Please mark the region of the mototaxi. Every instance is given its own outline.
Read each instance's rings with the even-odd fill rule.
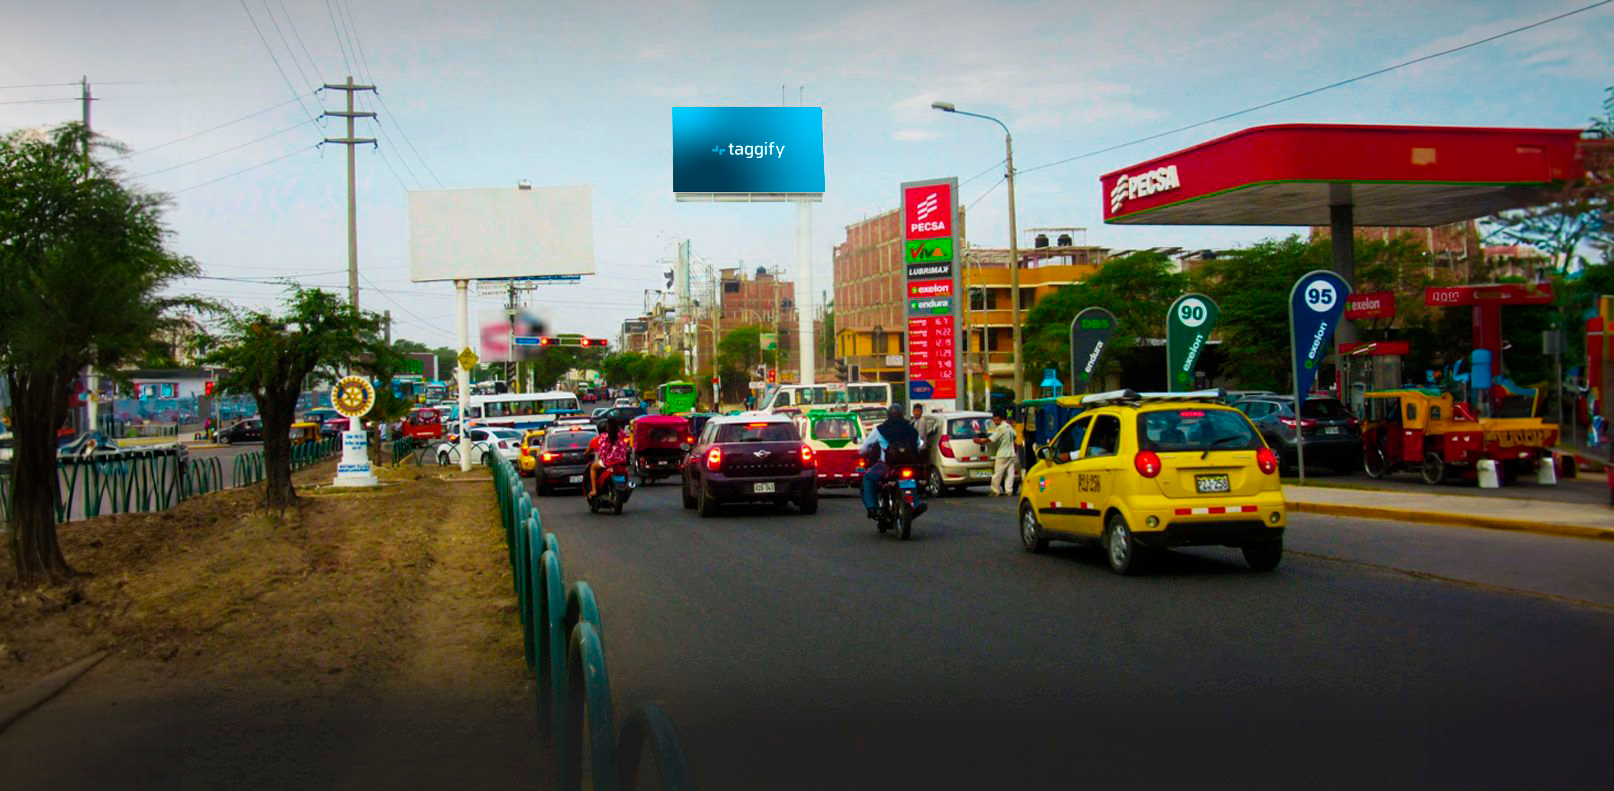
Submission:
[[[859,487],[865,467],[859,448],[865,435],[858,416],[850,412],[823,410],[811,410],[798,421],[804,442],[811,448],[816,459],[816,484],[818,488]]]
[[[629,433],[630,467],[643,484],[647,484],[679,473],[686,448],[694,443],[688,420],[679,415],[643,415],[632,420]]]

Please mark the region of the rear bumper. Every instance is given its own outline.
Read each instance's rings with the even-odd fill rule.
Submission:
[[[934,466],[940,471],[944,485],[952,486],[989,485],[995,465],[991,460],[983,461],[961,462],[946,460]]]
[[[587,465],[573,465],[555,466],[543,466],[534,475],[547,484],[556,485],[583,485],[579,483],[570,483],[569,478],[573,476],[581,476],[586,473]]]
[[[1146,546],[1240,545],[1281,539],[1287,522],[1286,506],[1281,490],[1270,490],[1252,495],[1208,498],[1133,497],[1128,503],[1127,520],[1136,540]],[[1158,521],[1152,528],[1148,523],[1151,517]]]
[[[706,486],[713,498],[721,502],[771,501],[798,497],[817,487],[816,470],[808,469],[789,477],[730,478],[716,474],[708,474],[705,481]],[[757,483],[774,483],[774,491],[759,493],[754,490]]]
[[[1134,532],[1135,541],[1149,547],[1171,547],[1215,545],[1238,546],[1271,542],[1281,540],[1285,529],[1281,527],[1271,527],[1259,520],[1242,519],[1213,522],[1184,522],[1168,525],[1165,529],[1151,532],[1140,531]]]

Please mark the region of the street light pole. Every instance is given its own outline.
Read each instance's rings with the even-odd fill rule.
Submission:
[[[998,124],[1005,134],[1009,237],[1011,312],[1014,393],[1017,401],[1025,399],[1022,357],[1022,332],[1017,235],[1012,134],[1002,121],[994,117],[982,114],[957,110],[952,103],[936,101],[932,103],[932,108],[945,112],[985,119]]]

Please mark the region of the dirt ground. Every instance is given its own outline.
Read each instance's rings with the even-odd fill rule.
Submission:
[[[461,786],[487,788],[541,785],[533,687],[525,672],[506,555],[490,485],[482,480],[444,480],[408,467],[381,472],[390,485],[374,491],[306,494],[300,507],[279,516],[256,511],[254,490],[228,491],[191,500],[164,513],[100,517],[62,527],[65,557],[86,576],[69,586],[43,591],[0,589],[0,695],[101,647],[113,654],[69,689],[0,734],[0,788],[427,787]],[[334,469],[329,463],[298,474],[299,483],[328,482]]]

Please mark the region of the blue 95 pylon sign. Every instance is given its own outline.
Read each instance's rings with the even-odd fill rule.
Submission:
[[[1342,318],[1350,288],[1343,278],[1331,271],[1315,270],[1301,277],[1292,288],[1289,303],[1295,394],[1295,422],[1297,458],[1300,477],[1304,482],[1304,466],[1302,418],[1304,401],[1315,383],[1318,368],[1332,346],[1332,338]]]

